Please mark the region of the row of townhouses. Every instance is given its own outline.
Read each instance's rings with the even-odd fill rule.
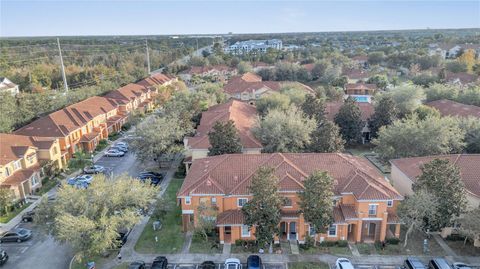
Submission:
[[[100,140],[107,139],[108,135],[120,131],[122,126],[127,122],[132,112],[137,111],[148,111],[153,109],[157,86],[169,84],[177,79],[161,74],[155,74],[136,83],[128,84],[118,89],[111,91],[104,96],[94,96],[42,117],[10,134],[0,134],[0,187],[10,189],[15,195],[16,200],[23,200],[41,186],[41,180],[46,169],[62,169],[67,165],[67,161],[78,151],[93,153]]]
[[[259,117],[255,107],[255,100],[266,94],[279,90],[279,82],[262,81],[256,74],[247,73],[241,76],[234,77],[225,85],[224,90],[230,99],[227,103],[214,106],[203,113],[200,123],[194,136],[184,138],[186,157],[187,176],[177,196],[182,209],[182,221],[184,231],[193,230],[201,218],[211,218],[198,210],[206,204],[216,208],[216,226],[221,243],[233,243],[237,240],[254,240],[255,227],[246,226],[242,208],[253,197],[249,188],[256,171],[263,166],[273,167],[278,181],[278,193],[285,201],[281,209],[281,220],[279,226],[279,233],[274,241],[297,240],[302,243],[308,235],[319,241],[330,240],[347,240],[353,242],[367,242],[382,241],[390,237],[400,237],[401,222],[396,212],[397,207],[404,197],[412,193],[411,187],[420,173],[421,165],[436,158],[444,158],[449,160],[460,168],[462,179],[465,184],[469,208],[480,205],[480,180],[478,170],[480,163],[479,155],[470,154],[422,157],[392,160],[392,176],[388,180],[374,165],[364,158],[338,153],[262,153],[262,145],[250,131]],[[299,195],[304,189],[304,180],[314,171],[327,171],[334,181],[334,198],[332,202],[333,221],[324,234],[318,234],[304,218],[299,205]],[[208,134],[216,122],[224,122],[233,121],[238,132],[242,146],[242,153],[216,156],[208,156],[210,146]],[[442,116],[467,117],[476,117],[480,119],[480,108],[462,104],[447,100],[440,100],[425,104],[439,110]],[[351,83],[346,86],[346,95],[360,96],[371,95],[375,92],[376,86],[363,83]],[[360,108],[362,120],[366,123],[362,133],[364,140],[369,140],[369,131],[367,122],[374,112],[373,104],[368,101],[359,101],[355,103]],[[344,102],[327,102],[325,110],[326,118],[333,121]]]

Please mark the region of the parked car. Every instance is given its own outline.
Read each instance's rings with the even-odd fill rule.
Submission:
[[[0,265],[4,265],[7,261],[9,257],[5,250],[1,249],[0,250]]]
[[[119,141],[121,142],[116,142],[115,145],[119,145],[125,147],[129,148],[128,147],[128,143],[123,141]]]
[[[113,146],[108,150],[116,150],[121,152],[126,153],[128,152],[128,148],[120,146]]]
[[[81,175],[76,177],[77,182],[84,182],[88,184],[90,184],[93,180],[93,176],[89,175]]]
[[[353,265],[348,259],[344,258],[338,258],[336,261],[336,268],[339,269],[354,269],[354,267]]]
[[[201,264],[200,265],[198,269],[215,269],[217,268],[214,262],[212,261],[205,261]]]
[[[261,258],[257,255],[250,255],[247,259],[247,269],[263,269],[263,266]]]
[[[32,234],[32,231],[22,228],[17,228],[2,235],[2,237],[0,239],[0,243],[7,242],[20,242],[25,241],[31,238]]]
[[[162,178],[163,180],[164,175],[161,173],[150,171],[143,171],[145,172],[141,172],[140,175],[151,175]]]
[[[131,263],[130,264],[128,268],[129,269],[145,269],[146,267],[145,263],[146,262],[138,260],[140,261],[135,261]]]
[[[143,182],[150,180],[151,184],[154,185],[158,185],[161,181],[163,177],[158,177],[152,174],[140,174],[138,177],[139,180]]]
[[[81,175],[76,177],[67,179],[67,184],[79,188],[87,188],[90,183],[92,182],[93,178],[93,176],[89,175]]]
[[[426,269],[425,265],[417,258],[415,257],[408,257],[404,262],[404,268],[409,269]]]
[[[35,211],[31,210],[33,211],[29,211],[22,215],[22,222],[32,222],[35,214]]]
[[[93,166],[86,167],[83,169],[84,173],[89,174],[95,174],[102,173],[106,170],[105,169],[103,166],[97,165],[91,165]]]
[[[166,257],[162,256],[158,256],[153,260],[152,264],[151,269],[167,269],[168,263],[168,261]]]
[[[124,229],[120,229],[118,232],[117,242],[118,240],[119,242],[118,247],[121,248],[127,241],[129,234],[131,230],[126,228]]]
[[[473,269],[470,266],[464,263],[460,262],[457,262],[453,263],[453,268],[456,269]]]
[[[126,154],[123,152],[119,151],[115,149],[110,149],[104,153],[104,156],[111,157],[122,157]]]
[[[435,259],[431,259],[428,265],[428,268],[431,269],[451,269],[450,265],[448,263],[445,259],[441,258],[433,258]]]
[[[224,269],[242,269],[242,266],[239,259],[235,258],[227,258],[229,259],[226,259],[224,266],[225,265]]]

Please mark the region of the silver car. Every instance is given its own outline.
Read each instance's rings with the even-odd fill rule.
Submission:
[[[118,150],[112,149],[111,149],[106,152],[105,152],[104,156],[111,157],[121,157],[125,155],[125,153]]]
[[[95,174],[104,172],[105,168],[103,166],[97,165],[93,165],[91,166],[86,167],[82,170],[84,170],[84,173],[89,174]]]

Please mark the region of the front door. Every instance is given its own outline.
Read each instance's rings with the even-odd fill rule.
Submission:
[[[370,223],[369,225],[368,236],[372,238],[375,238],[376,228],[376,223]]]
[[[225,243],[231,243],[231,226],[225,226],[224,239]]]
[[[297,235],[296,222],[292,222],[289,224],[290,226],[289,239],[292,240],[292,239],[296,240],[297,239]]]

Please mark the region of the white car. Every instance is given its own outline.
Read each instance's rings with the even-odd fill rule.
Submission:
[[[81,175],[76,178],[77,183],[78,182],[84,182],[88,184],[90,184],[92,181],[93,180],[93,176],[89,175]]]
[[[340,258],[336,260],[336,269],[354,269],[354,267],[353,265],[348,259],[344,258]]]
[[[114,144],[114,146],[118,146],[128,148],[128,144],[126,142],[120,141],[122,142],[118,142]]]
[[[453,268],[456,269],[470,269],[472,268],[468,265],[464,263],[460,262],[456,262],[454,263],[453,264]]]
[[[125,153],[120,151],[111,149],[111,150],[106,151],[104,155],[104,156],[111,157],[121,157],[125,155]]]
[[[240,260],[236,258],[227,258],[225,262],[225,269],[242,269],[242,266]]]

